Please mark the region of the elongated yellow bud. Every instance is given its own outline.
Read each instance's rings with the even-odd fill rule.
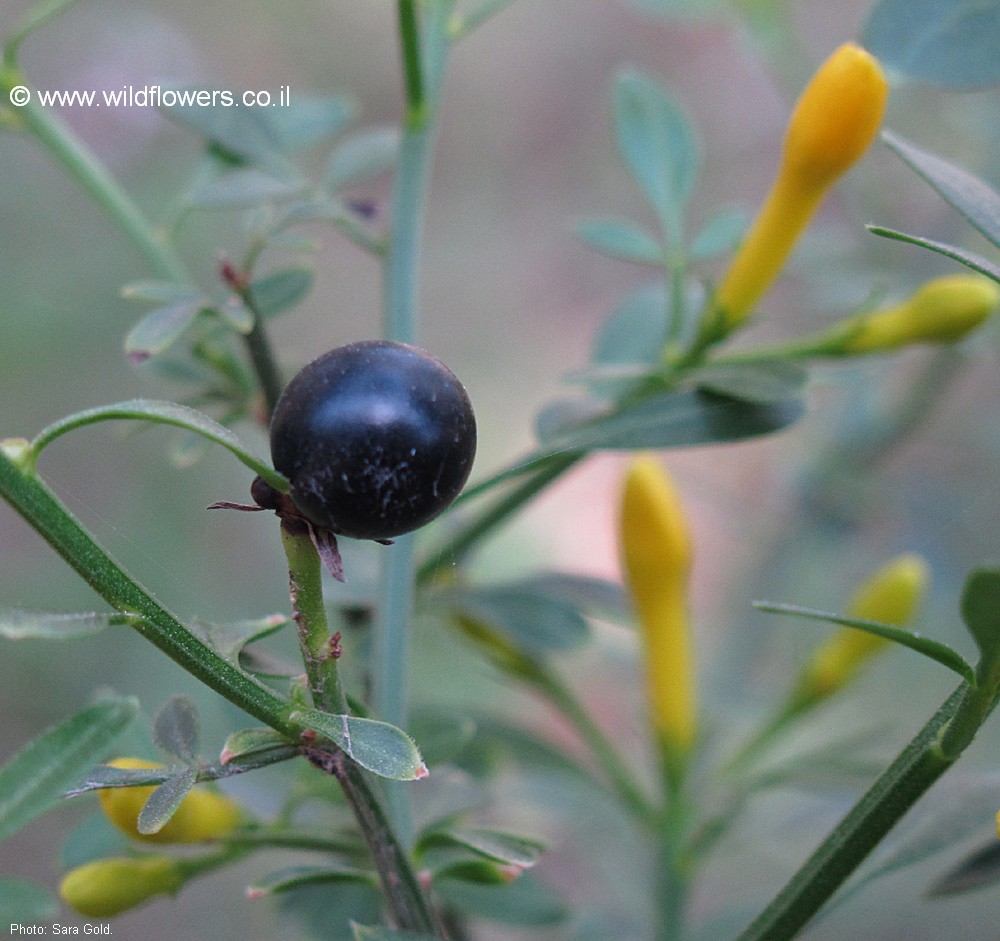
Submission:
[[[848,42],[837,49],[817,71],[795,105],[787,130],[781,164],[772,188],[717,291],[714,308],[725,329],[732,329],[748,316],[781,269],[789,252],[830,188],[864,154],[874,138],[881,123],[888,94],[888,85],[878,61],[858,45]]]
[[[60,883],[59,894],[66,904],[85,916],[96,918],[106,918],[131,909],[160,894],[172,894],[182,886],[183,878],[176,860],[160,856],[141,858],[109,858],[87,863],[68,872]]]
[[[857,590],[846,611],[849,617],[903,627],[912,620],[923,598],[929,578],[929,567],[919,555],[904,554],[887,563]],[[851,681],[866,662],[886,648],[890,641],[862,631],[845,627],[837,631],[830,639],[816,650],[806,667],[799,688],[800,693],[805,699],[814,701],[832,694]]]
[[[642,455],[633,462],[626,475],[620,521],[620,536],[625,576],[641,629],[645,658],[648,697],[654,725],[668,746],[680,752],[689,750],[695,739],[697,728],[697,697],[693,647],[690,630],[688,603],[688,584],[692,550],[688,528],[678,494],[670,478],[654,458]]]
[[[198,843],[220,838],[228,834],[241,823],[243,815],[239,805],[225,796],[210,790],[195,788],[185,796],[176,812],[158,833],[142,835],[137,828],[137,818],[154,787],[101,788],[97,793],[104,813],[115,826],[133,839],[153,843]],[[124,769],[159,769],[161,765],[139,758],[120,758],[108,763],[113,767]]]
[[[978,327],[995,311],[1000,300],[1000,288],[987,278],[969,274],[957,274],[928,281],[904,302],[859,317],[851,322],[855,330],[846,334],[843,350],[850,353],[867,353],[885,351],[916,343],[948,343],[957,341]]]

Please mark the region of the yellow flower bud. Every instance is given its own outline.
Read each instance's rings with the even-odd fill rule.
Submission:
[[[912,620],[924,595],[929,577],[928,565],[919,555],[904,554],[891,561],[879,570],[857,590],[846,611],[849,617],[903,627]],[[816,700],[831,695],[852,680],[864,664],[887,646],[891,641],[856,629],[843,627],[816,650],[805,669],[799,689],[807,700]]]
[[[690,536],[678,493],[671,480],[654,458],[642,455],[633,462],[626,475],[620,518],[620,535],[624,571],[641,630],[645,659],[648,697],[655,727],[668,745],[680,751],[687,751],[694,742],[697,729],[697,698],[693,648],[690,631],[688,604],[688,583],[692,553]]]
[[[59,894],[66,904],[85,916],[95,918],[106,918],[135,907],[160,894],[172,894],[181,887],[183,880],[177,861],[169,857],[158,857],[140,858],[108,858],[91,862],[69,871],[60,883]]]
[[[888,94],[888,85],[878,61],[858,45],[848,42],[837,49],[817,71],[796,104],[787,129],[781,164],[772,188],[717,291],[714,308],[724,327],[731,330],[748,316],[778,274],[794,244],[830,188],[867,150],[880,126]]]
[[[133,839],[154,843],[198,843],[220,838],[228,834],[242,822],[242,811],[238,804],[222,794],[202,788],[195,788],[186,795],[175,813],[159,832],[152,834],[140,834],[137,828],[138,815],[155,787],[106,788],[97,791],[105,816],[120,830]],[[124,769],[159,769],[161,765],[138,758],[120,758],[108,763],[113,767]]]
[[[957,341],[979,326],[995,311],[1000,300],[1000,288],[993,282],[978,275],[959,274],[930,280],[903,302],[859,317],[851,322],[856,331],[846,334],[843,350],[850,353],[866,353],[884,351],[915,343],[948,343]]]

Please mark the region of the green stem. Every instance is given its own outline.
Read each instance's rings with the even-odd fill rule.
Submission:
[[[688,858],[686,854],[685,835],[689,814],[685,796],[680,787],[669,786],[668,797],[659,832],[659,849],[655,895],[658,915],[656,941],[678,941],[683,936],[690,877]]]
[[[910,808],[954,762],[958,754],[945,755],[937,744],[941,734],[969,700],[969,686],[963,682],[837,826],[762,913],[739,937],[739,941],[777,941],[794,937]]]
[[[446,49],[442,49],[442,66],[434,82],[425,82],[423,41],[415,0],[398,0],[399,31],[405,79],[407,108],[392,201],[392,226],[384,259],[384,336],[398,342],[415,343],[418,331],[420,252],[434,144],[436,108]],[[412,537],[403,537],[387,554],[381,589],[381,602],[375,625],[372,666],[373,710],[382,720],[406,729],[408,699],[409,625],[413,607],[414,585],[414,554]],[[385,788],[392,818],[403,839],[409,843],[413,836],[408,793],[400,784],[391,783]]]
[[[160,239],[136,204],[110,175],[84,144],[54,112],[42,107],[32,100],[29,104],[19,109],[17,115],[21,123],[52,155],[70,176],[83,188],[117,225],[144,257],[157,276],[169,281],[190,284],[190,277],[173,251]]]
[[[221,657],[194,635],[104,551],[38,477],[24,471],[0,448],[0,494],[99,595],[116,611],[136,616],[132,623],[136,630],[196,678],[257,719],[294,739],[301,731],[289,721],[290,705]]]
[[[407,107],[407,127],[419,127],[424,123],[426,102],[425,97],[420,33],[416,0],[398,0],[397,5]]]
[[[566,718],[588,748],[614,791],[628,810],[645,826],[655,827],[660,817],[659,813],[635,782],[633,772],[571,690],[542,662],[531,660],[523,663],[519,671],[521,676]]]
[[[281,537],[288,564],[291,601],[308,682],[314,705],[317,709],[335,714],[345,714],[347,710],[346,698],[339,681],[337,663],[340,645],[334,642],[329,629],[323,595],[321,562],[307,530],[295,528],[286,523],[281,524]]]

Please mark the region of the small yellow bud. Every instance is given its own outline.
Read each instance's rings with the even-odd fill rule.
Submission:
[[[829,189],[867,150],[880,126],[888,94],[888,85],[878,61],[858,45],[848,42],[837,49],[817,71],[798,100],[789,122],[779,171],[768,196],[718,288],[713,308],[727,330],[735,327],[747,317],[778,274],[792,248]]]
[[[59,894],[66,904],[85,916],[95,918],[107,918],[135,907],[160,894],[172,894],[181,887],[183,880],[177,861],[169,857],[128,858],[122,857],[93,861],[69,871],[60,883]]]
[[[227,835],[242,822],[243,815],[239,805],[227,797],[216,792],[200,788],[194,789],[186,795],[175,813],[159,832],[152,834],[140,834],[137,828],[138,815],[155,787],[106,788],[97,791],[105,816],[120,830],[133,839],[154,843],[196,843],[210,841]],[[108,763],[113,767],[124,769],[159,769],[161,765],[138,758],[120,758]]]
[[[925,560],[914,554],[904,554],[891,561],[878,571],[856,591],[846,611],[849,617],[903,627],[912,620],[924,595],[929,577],[929,570]],[[890,641],[856,629],[843,627],[816,650],[806,667],[799,687],[806,699],[815,700],[831,695],[853,679],[864,663],[886,648]]]
[[[694,742],[697,728],[697,698],[693,648],[690,631],[688,604],[688,584],[692,551],[689,533],[679,496],[671,480],[654,458],[642,455],[633,462],[626,475],[620,518],[621,549],[626,580],[638,618],[644,646],[648,695],[654,725],[668,745],[680,751],[687,751]]]
[[[958,341],[978,327],[995,311],[1000,300],[1000,288],[993,282],[977,275],[959,274],[930,280],[903,302],[859,317],[851,322],[857,330],[846,335],[843,350],[850,353],[866,353],[890,350],[916,343],[948,343]]]

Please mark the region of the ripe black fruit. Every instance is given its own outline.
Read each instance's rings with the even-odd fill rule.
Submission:
[[[362,341],[332,350],[304,367],[289,383],[275,406],[270,433],[273,466],[291,481],[290,496],[297,510],[315,525],[334,533],[361,539],[389,539],[422,526],[440,514],[457,496],[471,472],[476,446],[476,425],[471,403],[458,378],[436,358],[413,346],[385,341]]]

